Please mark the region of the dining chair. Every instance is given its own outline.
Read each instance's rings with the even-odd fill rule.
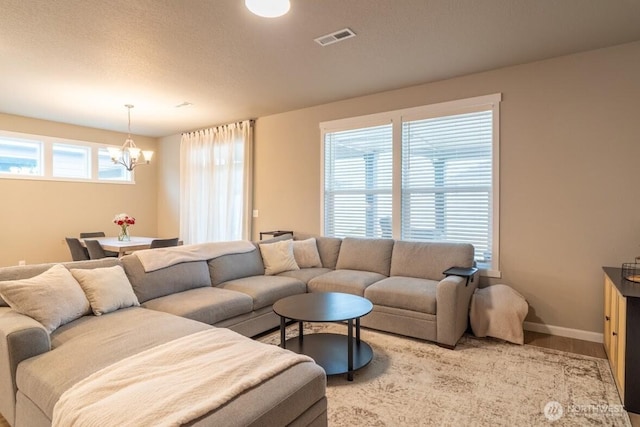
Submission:
[[[87,238],[104,237],[106,236],[104,232],[81,232],[79,236],[80,236],[81,239]]]
[[[109,256],[105,250],[103,249],[101,245],[97,240],[88,239],[84,241],[89,254],[89,259],[99,259],[104,258]],[[117,256],[117,253],[114,254]]]
[[[103,232],[81,232],[80,234],[80,238],[82,239],[89,238],[106,237],[105,233]],[[118,252],[116,252],[105,250],[104,252],[106,257],[118,257]]]
[[[72,257],[73,261],[77,261],[88,260],[90,259],[87,249],[82,246],[78,238],[69,238],[65,238],[70,250]]]
[[[169,238],[167,239],[154,239],[150,244],[150,249],[167,247],[178,246],[179,238]]]

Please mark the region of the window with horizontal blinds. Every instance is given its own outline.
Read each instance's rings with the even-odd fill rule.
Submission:
[[[499,277],[498,222],[499,106],[501,95],[495,94],[360,117],[321,123],[324,153],[323,234],[329,236],[381,237],[420,241],[440,241],[474,244],[476,260],[484,275]]]
[[[327,133],[324,140],[324,227],[326,235],[341,237],[351,236],[362,237],[391,237],[391,225],[385,226],[385,218],[390,218],[392,207],[392,151],[393,147],[392,134],[392,126],[390,124],[350,130]]]
[[[480,263],[491,262],[492,242],[491,205],[492,184],[493,112],[489,110],[413,121],[402,122],[402,186],[401,237],[406,240],[441,241],[471,243],[475,246],[476,260]]]

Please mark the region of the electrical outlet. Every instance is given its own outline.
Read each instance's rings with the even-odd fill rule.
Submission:
[[[21,266],[25,266],[26,264],[26,260],[19,260],[18,265]]]
[[[253,209],[253,218],[258,218],[259,216],[259,210],[255,209],[254,211]]]

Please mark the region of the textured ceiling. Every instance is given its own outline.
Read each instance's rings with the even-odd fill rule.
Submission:
[[[163,136],[199,128],[296,109],[342,99],[573,53],[640,40],[640,0],[291,0],[291,12],[278,19],[259,18],[246,10],[241,0],[0,0],[0,112],[126,132],[126,103],[132,103],[132,133],[153,136]],[[319,47],[312,39],[346,27],[351,28],[358,36],[326,47]],[[189,107],[175,108],[185,101],[195,104]]]

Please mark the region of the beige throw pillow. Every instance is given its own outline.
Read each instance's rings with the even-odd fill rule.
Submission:
[[[314,237],[305,240],[293,241],[293,251],[295,260],[299,268],[305,268],[322,267],[322,264],[315,239]]]
[[[274,275],[286,271],[295,270],[299,270],[293,252],[293,242],[291,239],[267,244],[259,244],[260,249],[265,269],[265,275]]]
[[[71,269],[71,272],[82,288],[88,299],[94,314],[97,316],[124,308],[141,305],[133,291],[132,286],[124,270],[120,265],[106,268],[84,269]]]
[[[69,271],[62,264],[57,264],[39,275],[32,278],[0,282],[0,294],[13,310],[30,317],[41,323],[49,332],[53,332],[58,327],[90,313],[89,302],[78,283]]]

